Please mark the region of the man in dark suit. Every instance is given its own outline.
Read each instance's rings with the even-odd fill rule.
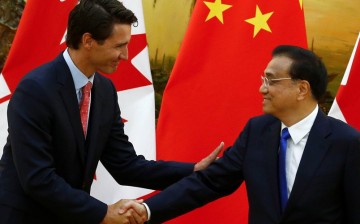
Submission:
[[[118,104],[117,93],[112,82],[98,73],[97,71],[109,74],[115,71],[120,61],[128,59],[127,47],[131,37],[131,25],[137,22],[135,15],[116,0],[83,0],[70,12],[66,42],[69,47],[54,60],[37,68],[26,75],[18,86],[9,103],[8,114],[9,134],[0,163],[0,224],[6,224],[95,223],[143,223],[142,217],[131,211],[121,215],[117,211],[124,200],[108,205],[88,195],[99,159],[119,184],[155,189],[162,189],[197,170],[205,167],[216,158],[218,150],[197,164],[145,160],[143,156],[138,156],[125,134]],[[91,90],[82,92],[83,86],[88,86]]]
[[[249,203],[249,224],[360,224],[360,133],[341,121],[327,116],[319,109],[318,102],[325,92],[327,80],[326,68],[321,61],[313,52],[294,46],[280,46],[273,50],[272,59],[269,63],[262,78],[263,82],[259,90],[263,97],[262,105],[265,115],[250,119],[233,146],[226,150],[222,158],[216,161],[207,168],[181,180],[164,191],[145,201],[150,210],[150,223],[159,223],[183,214],[219,198],[230,194],[235,191],[245,180]],[[124,208],[132,207],[145,213],[145,209],[134,202],[128,202]],[[279,142],[281,133],[289,137],[280,146]]]

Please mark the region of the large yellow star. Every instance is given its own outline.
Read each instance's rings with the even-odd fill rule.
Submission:
[[[222,4],[221,0],[215,0],[215,2],[210,2],[204,1],[204,3],[210,10],[210,11],[205,21],[205,22],[209,20],[214,17],[217,17],[220,22],[223,23],[223,12],[231,7],[232,7],[232,5]]]
[[[273,12],[268,13],[264,14],[263,15],[261,11],[257,4],[256,9],[256,13],[255,17],[245,20],[247,22],[253,25],[254,25],[254,30],[253,37],[255,37],[261,29],[263,29],[269,32],[271,32],[271,30],[268,24],[267,23],[268,19],[270,18],[273,13]]]
[[[303,0],[299,0],[300,6],[302,10],[303,7]]]

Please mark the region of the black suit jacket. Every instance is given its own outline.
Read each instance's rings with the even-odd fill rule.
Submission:
[[[55,219],[62,223],[99,223],[106,213],[107,205],[90,196],[90,189],[99,159],[119,184],[136,186],[154,189],[162,189],[189,174],[193,171],[193,164],[178,163],[174,162],[148,161],[142,156],[138,156],[128,138],[124,133],[124,125],[121,120],[116,91],[111,81],[99,74],[95,75],[92,92],[89,127],[86,141],[83,134],[80,119],[78,103],[72,76],[66,63],[61,53],[55,60],[32,71],[19,84],[8,105],[8,113],[9,133],[0,164],[0,217],[1,223],[10,223],[13,216],[21,216],[19,223],[55,223]]]
[[[293,188],[286,208],[283,214],[281,212],[279,199],[277,163],[281,122],[273,116],[265,115],[251,119],[246,126],[233,146],[224,153],[223,157],[215,162],[204,171],[197,172],[170,187],[163,192],[145,201],[150,206],[152,223],[158,223],[182,214],[216,199],[229,194],[236,190],[242,182],[246,182],[249,205],[249,224],[276,224],[280,223],[295,224],[360,224],[360,136],[358,132],[339,120],[328,117],[320,111],[309,134],[308,139],[296,176]]]

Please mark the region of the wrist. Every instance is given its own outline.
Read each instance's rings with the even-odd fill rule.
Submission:
[[[146,203],[142,203],[142,204],[145,208],[147,214],[147,218],[146,221],[149,221],[150,219],[151,213],[149,208],[147,204]]]

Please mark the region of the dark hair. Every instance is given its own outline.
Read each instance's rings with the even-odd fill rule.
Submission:
[[[320,101],[324,95],[326,91],[327,83],[327,71],[325,66],[321,59],[317,55],[311,51],[300,47],[287,45],[282,45],[275,48],[272,53],[272,57],[279,56],[285,56],[293,60],[293,62],[290,68],[290,76],[294,79],[305,80],[309,82],[311,88],[312,94],[317,101]]]
[[[104,42],[111,34],[113,30],[114,24],[118,23],[123,24],[128,24],[130,25],[137,22],[137,18],[132,11],[124,7],[122,3],[117,0],[81,0],[79,4],[70,12],[68,20],[68,25],[66,38],[66,42],[67,46],[76,49],[78,49],[83,34],[87,32],[91,34],[92,38],[96,40],[100,44]]]

